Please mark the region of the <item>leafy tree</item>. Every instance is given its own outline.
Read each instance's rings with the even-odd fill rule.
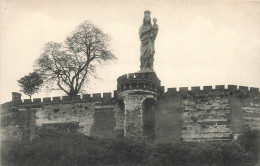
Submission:
[[[69,35],[66,39],[64,43],[60,43],[50,42],[46,43],[45,47],[43,52],[37,60],[35,66],[38,72],[42,74],[47,85],[53,85],[55,82],[59,88],[64,91],[67,95],[72,97],[77,95],[82,89],[89,79],[89,77],[94,75],[96,67],[106,61],[117,59],[110,50],[109,52],[109,36],[105,34],[97,27],[93,24],[88,21],[79,25],[76,30]]]
[[[30,97],[31,100],[31,96],[36,93],[39,92],[40,89],[43,84],[43,80],[41,76],[37,73],[35,72],[33,72],[23,77],[18,80],[19,85],[21,88],[21,92],[22,92]]]

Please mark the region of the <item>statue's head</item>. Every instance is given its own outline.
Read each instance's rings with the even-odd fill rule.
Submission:
[[[156,24],[157,23],[157,19],[155,18],[153,18],[153,23]]]
[[[144,16],[143,23],[145,24],[149,23],[147,24],[151,24],[151,20],[150,13],[152,13],[148,10],[145,10],[144,12]]]

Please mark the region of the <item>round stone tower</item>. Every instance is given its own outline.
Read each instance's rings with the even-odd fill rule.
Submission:
[[[121,115],[123,114],[123,119],[124,137],[139,138],[145,139],[149,141],[153,141],[155,137],[155,115],[157,103],[157,97],[160,92],[160,81],[153,69],[154,56],[155,52],[155,48],[154,46],[159,27],[156,18],[153,19],[153,24],[151,24],[151,18],[150,16],[151,12],[147,9],[144,13],[143,23],[139,29],[139,38],[141,42],[140,51],[140,71],[135,73],[126,74],[121,76],[117,79],[117,89]]]
[[[126,74],[121,76],[117,79],[117,83],[118,97],[119,101],[124,104],[123,108],[124,116],[124,137],[139,138],[144,138],[152,141],[155,136],[155,114],[157,102],[157,97],[160,92],[160,81],[157,76],[155,72],[135,72],[137,73]]]

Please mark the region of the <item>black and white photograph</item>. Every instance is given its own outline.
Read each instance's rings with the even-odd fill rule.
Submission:
[[[53,0],[0,0],[0,119],[1,125],[0,166],[260,166],[260,0]]]

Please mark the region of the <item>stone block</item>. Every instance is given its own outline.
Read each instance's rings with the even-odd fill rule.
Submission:
[[[72,100],[79,101],[77,100],[81,100],[81,96],[79,95],[77,95],[73,97]]]
[[[142,78],[142,73],[135,73],[135,78],[140,79]]]
[[[116,98],[118,98],[118,94],[116,90],[114,90],[114,98],[118,99]]]
[[[251,87],[250,88],[250,93],[257,94],[259,93],[259,88]]]
[[[136,77],[135,76],[132,72],[131,74],[128,74],[128,79],[132,79]]]
[[[103,93],[103,99],[106,101],[112,100],[111,99],[112,94],[110,93]]]
[[[165,93],[165,87],[164,86],[160,86],[160,89],[161,93]]]
[[[180,87],[179,90],[179,92],[188,92],[188,87]]]
[[[84,94],[83,96],[83,100],[90,101],[91,101],[91,95],[89,94]]]
[[[33,101],[33,103],[41,103],[41,98],[34,98]]]
[[[60,97],[53,97],[52,100],[54,102],[60,102],[60,100],[61,102]]]
[[[11,102],[15,105],[18,105],[23,103],[22,100],[14,100]]]
[[[211,91],[212,90],[212,86],[203,86],[203,90],[206,91]]]
[[[194,86],[196,87],[191,87],[191,91],[200,91],[200,86]]]
[[[147,79],[147,76],[145,74],[141,73],[141,79]]]
[[[43,98],[43,102],[46,103],[52,102],[51,101],[51,97],[45,97],[47,98]]]
[[[154,80],[154,75],[153,74],[149,74],[148,79],[150,80]]]
[[[31,99],[24,99],[24,104],[31,104],[32,103]]]
[[[228,85],[228,90],[232,92],[237,91],[237,85]]]
[[[70,101],[71,100],[70,96],[62,96],[62,101]]]
[[[92,97],[94,101],[98,101],[101,100],[101,93],[97,93],[93,94],[93,97]]]
[[[169,93],[175,93],[177,90],[177,88],[168,88],[167,91]]]
[[[21,100],[21,94],[17,92],[12,92],[12,101],[16,101],[19,100],[17,101]]]
[[[249,88],[250,87],[243,86],[239,86],[239,91],[245,93],[247,93]]]
[[[216,85],[215,88],[217,90],[224,90],[225,88],[225,86],[223,85]]]
[[[115,132],[116,138],[120,139],[124,138],[124,130],[116,130]]]
[[[126,80],[128,77],[128,75],[126,74],[120,77],[122,80]]]

